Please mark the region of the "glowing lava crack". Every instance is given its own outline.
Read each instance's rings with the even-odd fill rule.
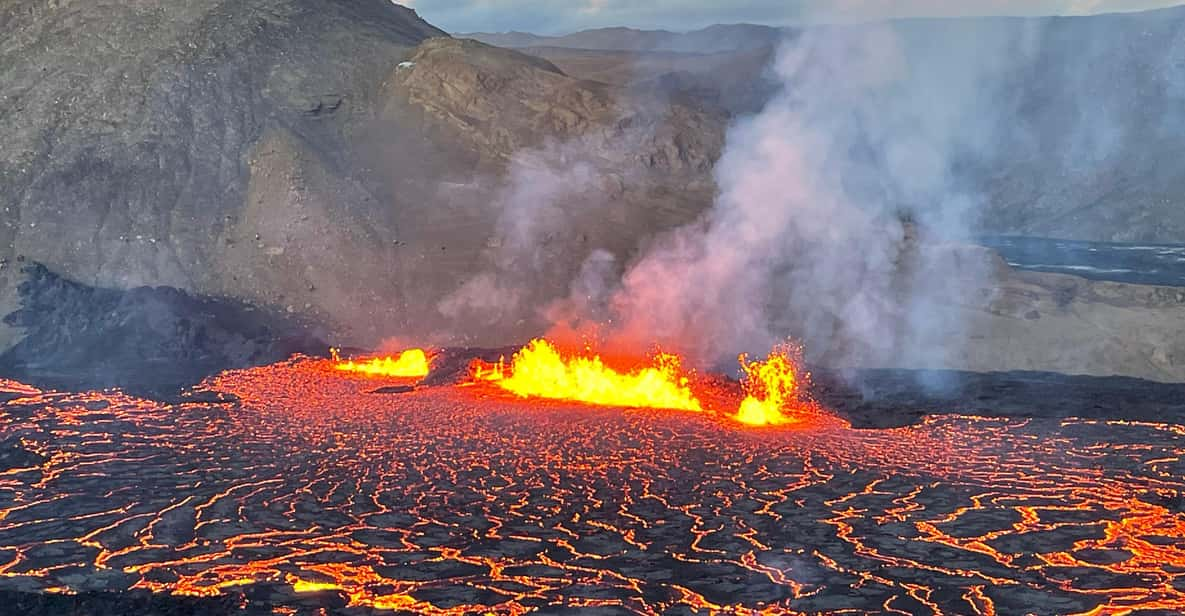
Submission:
[[[331,362],[303,360],[225,373],[204,384],[189,402],[159,403],[114,392],[58,393],[0,381],[0,442],[28,451],[0,470],[0,588],[68,591],[141,589],[191,595],[234,594],[256,612],[315,614],[342,605],[438,614],[563,612],[589,607],[615,613],[1173,614],[1185,612],[1185,431],[1178,425],[1071,419],[989,419],[953,416],[931,417],[920,425],[888,430],[854,430],[839,423],[806,423],[802,429],[765,431],[727,429],[709,412],[591,409],[586,404],[488,395],[484,387],[421,387],[399,395],[375,394],[372,381],[329,368]],[[763,369],[784,375],[784,365],[747,364],[760,380]],[[778,394],[764,390],[755,400],[774,400]]]

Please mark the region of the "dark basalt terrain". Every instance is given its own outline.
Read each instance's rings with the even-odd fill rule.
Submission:
[[[0,495],[0,589],[121,592],[133,586],[163,593],[226,595],[228,604],[259,612],[370,614],[383,611],[513,614],[526,610],[661,613],[771,609],[805,613],[857,612],[1065,614],[1129,610],[1172,614],[1185,608],[1184,435],[1178,424],[1082,419],[997,419],[942,414],[905,428],[864,430],[824,415],[778,429],[752,429],[710,413],[586,407],[573,403],[524,401],[487,386],[426,386],[396,394],[371,393],[399,381],[350,377],[317,360],[300,360],[221,375],[204,385],[199,399],[163,404],[112,392],[73,394],[40,391],[7,381],[2,386],[13,398],[0,409],[0,429],[43,457],[4,472]]]
[[[1078,376],[1040,372],[979,373],[952,371],[862,370],[843,373],[814,372],[814,396],[857,428],[886,428],[914,424],[930,415],[957,414],[1004,418],[1078,419],[1147,422],[1185,423],[1185,384],[1152,382],[1134,378]]]
[[[245,613],[241,599],[231,595],[214,598],[199,598],[177,597],[150,593],[145,591],[133,592],[85,592],[71,595],[5,591],[0,591],[0,613],[25,616],[133,616],[220,616]]]
[[[319,339],[314,328],[288,316],[261,310],[237,301],[198,297],[170,287],[141,287],[128,290],[94,288],[60,277],[38,263],[23,268],[25,278],[19,285],[21,308],[3,317],[5,323],[22,328],[26,333],[22,340],[0,355],[0,373],[39,386],[79,390],[118,387],[127,391],[167,396],[222,370],[274,363],[297,353],[317,355],[326,353],[328,346]]]

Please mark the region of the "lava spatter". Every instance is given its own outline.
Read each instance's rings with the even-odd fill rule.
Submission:
[[[690,378],[683,372],[679,357],[668,354],[657,354],[644,365],[630,370],[618,370],[608,366],[602,358],[595,354],[565,356],[551,342],[537,338],[515,354],[510,363],[487,364],[478,360],[471,370],[476,380],[494,382],[500,387],[519,396],[567,400],[605,406],[656,408],[702,412],[702,405],[690,388]]]
[[[744,354],[739,358],[744,374],[743,386],[746,394],[735,415],[735,419],[741,423],[756,426],[789,424],[799,421],[808,413],[817,412],[805,397],[805,388],[810,376],[801,369],[801,350],[788,344],[775,348],[766,360],[749,362]]]

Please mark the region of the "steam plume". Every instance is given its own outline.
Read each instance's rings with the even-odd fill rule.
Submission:
[[[932,24],[906,23],[813,29],[785,40],[771,69],[782,88],[760,113],[734,121],[714,172],[719,194],[713,207],[698,220],[654,237],[624,268],[604,251],[588,251],[584,268],[572,268],[569,296],[545,310],[554,332],[594,332],[607,347],[642,348],[655,343],[705,364],[732,361],[740,351],[763,352],[789,335],[804,341],[810,358],[846,365],[904,365],[941,367],[961,351],[962,304],[970,294],[985,293],[988,260],[941,242],[969,235],[982,195],[959,180],[958,167],[994,148],[995,118],[1000,118],[1002,75],[1035,44],[1034,32],[1004,22],[935,29]],[[539,289],[511,272],[537,272],[548,265],[537,253],[542,236],[571,222],[571,216],[554,216],[564,195],[598,184],[592,169],[579,163],[564,171],[553,164],[515,167],[500,231],[504,240],[493,271],[473,279],[440,306],[457,316],[491,298],[490,310],[523,309],[523,289],[532,289],[532,305],[538,305]],[[960,38],[977,37],[971,46]]]
[[[989,61],[968,57],[940,59],[949,66],[910,64],[926,54],[910,54],[901,30],[890,25],[812,30],[783,44],[773,68],[783,87],[760,114],[735,122],[715,172],[721,195],[703,221],[660,237],[627,271],[610,301],[614,324],[609,333],[610,344],[649,339],[709,363],[723,360],[739,351],[760,349],[790,334],[805,341],[813,356],[847,364],[877,364],[892,360],[941,366],[958,338],[959,317],[950,300],[980,287],[983,263],[954,259],[950,250],[906,242],[908,219],[934,237],[959,237],[968,233],[978,196],[960,189],[951,172],[957,159],[983,146],[983,122],[969,121],[996,68]]]

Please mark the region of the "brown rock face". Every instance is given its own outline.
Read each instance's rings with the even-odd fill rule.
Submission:
[[[704,182],[723,145],[723,118],[677,104],[667,104],[650,96],[634,94],[624,88],[571,78],[546,60],[468,40],[437,38],[426,41],[403,67],[388,80],[389,111],[397,110],[400,103],[421,110],[429,120],[454,132],[468,148],[481,153],[483,161],[495,164],[507,161],[522,149],[539,148],[549,142],[565,143],[605,168],[620,171],[643,169],[655,171],[654,181],[674,183],[672,175]]]
[[[85,283],[103,286],[168,285],[207,295],[234,297],[328,323],[346,340],[366,345],[396,333],[420,335],[438,326],[437,302],[483,266],[499,215],[489,201],[516,153],[553,147],[581,153],[600,182],[597,197],[619,226],[571,233],[585,238],[577,251],[560,250],[571,237],[552,237],[554,285],[559,289],[590,249],[609,249],[624,257],[653,230],[687,221],[711,202],[710,168],[723,143],[723,120],[685,107],[630,96],[624,90],[568,77],[547,62],[514,52],[450,39],[408,10],[383,0],[317,3],[300,0],[252,0],[235,4],[196,2],[179,5],[15,2],[0,10],[0,29],[17,34],[0,42],[5,147],[0,159],[0,307],[12,308],[18,255]]]
[[[1090,281],[1067,275],[1015,271],[1001,281],[992,300],[968,312],[966,353],[958,359],[958,366],[975,371],[1036,370],[1093,375],[1125,375],[1166,382],[1185,381],[1185,293],[1177,288]]]

